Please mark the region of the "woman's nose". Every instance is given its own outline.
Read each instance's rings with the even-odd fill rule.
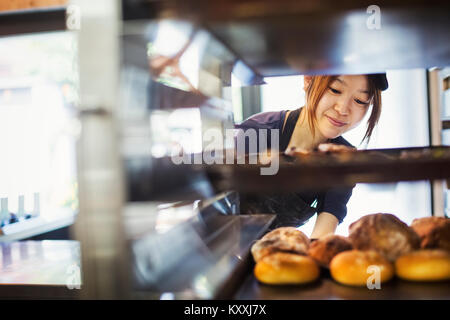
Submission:
[[[349,99],[340,99],[335,105],[335,110],[341,115],[348,115],[350,112],[350,103]]]

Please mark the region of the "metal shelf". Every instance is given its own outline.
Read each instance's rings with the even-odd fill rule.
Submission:
[[[256,72],[264,77],[300,74],[334,74],[371,73],[394,69],[444,67],[450,64],[450,55],[447,41],[450,37],[450,22],[448,18],[450,7],[448,1],[411,1],[406,5],[400,1],[381,1],[376,4],[380,10],[380,28],[367,27],[370,14],[367,10],[372,2],[350,0],[341,2],[329,1],[318,2],[285,0],[277,1],[260,0],[256,1],[179,1],[167,1],[157,9],[161,15],[194,21],[205,28],[251,67]],[[140,1],[139,3],[155,3],[155,1]],[[149,10],[155,17],[155,11]]]
[[[250,272],[247,278],[242,281],[243,284],[234,298],[240,300],[304,300],[341,299],[358,300],[362,299],[367,300],[394,300],[417,299],[448,300],[450,297],[448,288],[449,281],[438,282],[434,283],[430,282],[417,282],[407,281],[396,278],[388,282],[381,285],[382,290],[371,290],[366,287],[353,287],[340,284],[333,280],[330,275],[329,270],[323,268],[321,279],[314,283],[303,285],[289,286],[285,285],[271,286],[260,284]]]
[[[5,227],[0,228],[0,242],[7,242],[20,240],[28,238],[48,232],[67,227],[73,224],[76,218],[76,214],[70,214],[62,213],[57,217],[49,218],[39,217],[35,217],[25,220],[4,226]]]
[[[270,166],[261,164],[223,165],[217,164],[203,167],[208,174],[214,187],[219,190],[235,190],[241,192],[257,193],[272,192],[298,192],[306,190],[323,190],[333,187],[350,187],[358,183],[384,183],[402,181],[445,179],[450,177],[450,147],[420,147],[416,148],[405,148],[356,151],[352,153],[342,154],[326,154],[314,153],[310,155],[301,157],[289,157],[281,155],[279,161],[279,168],[277,173],[273,175],[261,175],[261,168]]]
[[[0,12],[0,36],[8,36],[32,33],[56,31],[61,31],[66,30],[66,7],[50,7],[52,8],[31,9]]]
[[[442,129],[445,130],[450,129],[450,119],[448,120],[443,120],[442,123]]]

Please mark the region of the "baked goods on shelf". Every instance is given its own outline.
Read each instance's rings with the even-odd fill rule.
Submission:
[[[415,232],[419,235],[421,243],[420,244],[420,248],[439,248],[444,249],[450,251],[450,219],[445,217],[438,217],[433,216],[429,217],[426,217],[415,219],[412,222],[411,226]]]
[[[353,223],[349,227],[349,237],[355,249],[364,250],[374,250],[384,255],[389,260],[393,262],[401,255],[418,249],[420,244],[420,239],[414,230],[394,215],[383,213],[365,215]]]
[[[260,240],[256,241],[251,248],[251,252],[255,262],[257,262],[267,255],[277,252],[286,252],[307,255],[310,242],[309,238],[301,231],[293,227],[282,227],[271,231],[262,237]]]
[[[377,276],[380,283],[386,282],[393,278],[394,274],[394,265],[381,254],[373,250],[364,251],[358,250],[351,250],[342,252],[335,256],[330,263],[330,274],[334,280],[342,284],[353,286],[364,286],[368,285],[368,281],[376,280]]]
[[[449,223],[450,219],[438,217],[430,217],[417,219],[409,226],[392,214],[378,213],[364,216],[351,224],[349,228],[349,237],[330,234],[311,242],[304,233],[292,227],[282,227],[269,232],[252,246],[251,251],[255,261],[254,275],[259,282],[267,284],[303,284],[312,282],[318,279],[320,275],[320,266],[330,269],[330,276],[339,283],[351,286],[369,286],[377,283],[381,284],[390,280],[396,275],[402,279],[414,281],[443,281],[450,280],[450,240]]]
[[[318,279],[320,272],[319,267],[313,259],[307,256],[310,240],[304,233],[292,227],[282,227],[271,231],[265,235],[252,246],[251,252],[256,263],[254,270],[254,275],[260,282],[268,284],[299,284],[308,283]]]
[[[408,253],[398,258],[395,263],[395,270],[397,276],[403,279],[413,281],[437,281],[450,280],[450,252],[442,249],[422,249]]]
[[[330,263],[334,256],[341,252],[354,249],[350,240],[346,237],[338,235],[329,234],[311,243],[308,252],[309,256],[313,258],[319,265],[323,267],[328,268]]]
[[[266,284],[303,284],[312,282],[318,279],[320,274],[320,269],[313,259],[307,256],[292,253],[280,252],[275,252],[260,259],[256,264],[254,270],[254,274],[257,280]]]

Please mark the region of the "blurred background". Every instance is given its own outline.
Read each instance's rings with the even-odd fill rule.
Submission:
[[[234,149],[233,140],[205,141],[204,134],[211,128],[223,132],[253,115],[261,112],[297,109],[304,105],[303,74],[349,74],[386,72],[390,88],[382,94],[383,108],[379,122],[369,144],[360,144],[366,129],[362,125],[343,136],[358,149],[396,149],[450,145],[450,71],[448,3],[444,1],[413,1],[407,6],[400,1],[381,1],[381,28],[373,30],[366,23],[374,12],[368,10],[369,2],[356,0],[338,4],[331,1],[309,4],[305,1],[224,1],[100,0],[44,1],[2,1],[0,7],[0,73],[0,240],[1,244],[0,283],[0,296],[165,299],[238,297],[251,298],[242,284],[252,285],[249,269],[249,247],[274,221],[270,214],[246,215],[240,212],[239,191],[260,191],[256,186],[277,190],[282,180],[255,180],[253,190],[243,183],[249,171],[237,171],[235,166],[204,166],[202,162],[176,166],[170,158],[177,154],[191,159],[207,149]],[[377,212],[392,213],[409,225],[417,217],[450,215],[450,194],[446,182],[448,170],[433,169],[434,163],[425,161],[420,170],[410,170],[407,177],[398,174],[368,171],[373,178],[360,174],[349,203],[347,216],[335,233],[347,236],[349,225],[364,215]],[[299,229],[310,235],[316,219],[315,215]],[[340,298],[338,291],[329,291],[325,298]],[[421,297],[420,290],[412,290],[407,298]]]

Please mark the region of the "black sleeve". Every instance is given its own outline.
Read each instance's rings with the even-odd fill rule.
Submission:
[[[352,194],[353,187],[349,188],[349,187],[345,188],[342,187],[338,188],[334,188],[330,189],[322,194],[321,205],[318,209],[318,213],[323,212],[327,212],[333,214],[338,220],[341,224],[347,213],[347,204]]]
[[[350,187],[344,187],[332,188],[322,194],[319,203],[322,203],[318,208],[318,213],[323,212],[327,212],[333,214],[339,221],[341,224],[347,213],[347,204],[352,194],[354,186]],[[355,148],[354,146],[341,136],[336,138],[331,141],[333,143]]]

